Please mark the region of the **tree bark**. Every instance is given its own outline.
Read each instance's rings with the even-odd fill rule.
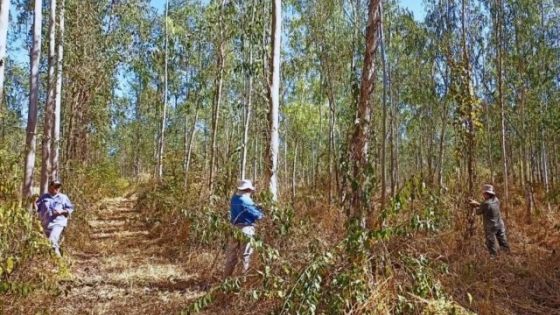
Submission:
[[[294,141],[294,155],[292,165],[292,183],[291,187],[292,197],[292,203],[296,202],[295,201],[296,194],[297,178],[296,166],[297,166],[298,146],[297,141]]]
[[[208,182],[209,196],[213,195],[214,183],[214,172],[217,149],[216,140],[217,142],[217,136],[219,113],[223,83],[224,61],[225,56],[223,24],[223,20],[224,8],[226,1],[222,0],[218,26],[219,30],[217,48],[217,54],[216,59],[217,64],[215,84],[215,90],[212,113],[212,131],[211,140],[210,161],[209,180]]]
[[[253,81],[253,45],[250,38],[249,40],[249,51],[248,62],[249,70],[245,72],[245,76],[247,84],[244,113],[244,129],[243,134],[242,147],[241,174],[241,179],[244,179],[246,175],[247,157],[249,136],[250,122],[252,110]],[[255,24],[254,23],[255,15],[255,8],[253,5],[252,10],[251,21],[251,25]]]
[[[168,29],[167,25],[168,9],[168,0],[166,0],[165,5],[165,20],[164,18],[165,40],[164,46],[165,51],[164,64],[164,80],[163,103],[163,108],[162,113],[160,134],[159,138],[158,147],[158,151],[157,158],[158,156],[157,167],[157,177],[160,182],[163,178],[163,161],[165,142],[165,135],[167,122],[168,92]]]
[[[281,4],[281,0],[273,0],[272,17],[271,42],[271,48],[272,52],[270,60],[270,72],[268,90],[269,105],[268,114],[268,131],[266,173],[266,181],[273,201],[278,201],[278,177],[277,170],[279,142],[279,97],[280,77],[281,27],[282,23]]]
[[[9,24],[9,20],[10,0],[2,0],[0,10],[0,109],[3,103],[4,97],[4,82],[5,74],[7,42],[7,35]]]
[[[189,139],[187,144],[187,136],[185,133],[185,151],[184,172],[184,188],[188,188],[188,181],[191,158],[193,148],[193,144],[196,132],[196,124],[198,120],[199,114],[200,105],[201,101],[197,99],[197,106],[195,111],[195,115],[192,123],[190,135]],[[185,118],[185,123],[187,123],[187,118]]]
[[[387,113],[388,99],[388,90],[389,88],[387,64],[388,64],[385,46],[385,42],[383,18],[382,0],[379,3],[380,27],[380,46],[382,57],[381,56],[383,67],[383,99],[382,122],[382,135],[381,158],[381,210],[385,209],[386,203],[387,181],[386,150],[387,128]]]
[[[507,205],[509,201],[508,169],[507,157],[506,136],[505,108],[503,82],[503,33],[502,24],[503,20],[502,11],[502,0],[497,0],[496,13],[496,23],[495,21],[497,40],[496,44],[497,52],[497,67],[498,99],[500,108],[501,128],[501,143],[502,155],[503,177],[503,187],[504,197],[502,200],[503,207],[506,217],[508,217],[508,209]]]
[[[61,118],[62,91],[63,69],[64,38],[65,24],[65,0],[61,0],[61,3],[59,11],[59,37],[57,51],[57,65],[56,63],[57,70],[55,99],[54,118],[54,124],[52,130],[52,144],[51,167],[51,179],[59,179],[59,172],[60,140]]]
[[[370,137],[371,111],[370,98],[374,88],[375,76],[375,53],[377,49],[380,19],[379,12],[379,4],[380,0],[370,0],[368,8],[368,20],[366,29],[365,40],[366,45],[361,78],[360,92],[358,102],[357,114],[350,145],[350,157],[352,168],[352,172],[353,180],[357,182],[352,189],[350,218],[360,220],[365,227],[366,206],[363,202],[366,193],[365,188],[368,175],[366,170],[367,164],[368,149]],[[368,228],[373,226],[375,221],[373,218],[368,218]]]
[[[56,64],[56,0],[50,0],[49,36],[48,74],[48,81],[47,86],[48,92],[45,106],[44,121],[44,129],[42,143],[42,158],[41,181],[40,191],[42,195],[47,192],[49,177],[51,174],[51,138],[53,134],[53,123],[55,102],[56,80],[55,70]]]
[[[30,66],[31,71],[30,78],[30,89],[28,117],[26,132],[26,155],[24,171],[24,178],[22,188],[22,197],[25,199],[30,198],[32,194],[33,179],[35,162],[36,148],[36,136],[37,114],[37,105],[39,93],[40,78],[39,73],[41,49],[41,36],[42,14],[42,0],[35,0],[34,12],[33,35],[33,43],[31,55]]]

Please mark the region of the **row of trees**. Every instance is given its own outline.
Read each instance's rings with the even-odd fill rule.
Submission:
[[[274,197],[296,197],[298,188],[309,187],[328,197],[329,202],[349,202],[352,217],[375,217],[370,196],[380,190],[381,208],[407,179],[418,176],[430,187],[455,187],[458,194],[475,195],[478,183],[485,181],[499,183],[506,200],[512,185],[525,188],[529,215],[532,210],[532,191],[541,187],[551,197],[558,186],[558,149],[560,73],[559,4],[551,0],[428,0],[425,21],[418,21],[395,1],[334,0],[330,1],[277,1],[259,0],[235,1],[169,1],[163,10],[154,9],[147,0],[119,1],[62,1],[57,8],[55,0],[44,6],[36,0],[33,13],[22,2],[15,7],[20,14],[7,29],[9,1],[3,0],[0,35],[13,32],[9,45],[32,43],[30,87],[23,79],[27,66],[8,53],[2,101],[2,134],[13,139],[2,143],[6,148],[21,140],[10,132],[19,128],[24,105],[18,96],[29,89],[29,101],[24,196],[29,196],[33,177],[36,107],[40,97],[46,100],[41,121],[42,189],[49,178],[57,178],[59,143],[62,154],[61,172],[66,175],[76,165],[91,165],[108,160],[117,163],[124,177],[137,178],[147,173],[164,180],[209,191],[209,195],[225,194],[238,177],[250,177],[267,184]],[[42,31],[49,34],[47,61],[40,59]],[[50,8],[49,27],[42,27],[41,12]],[[33,39],[27,37],[26,25],[33,20]],[[0,37],[0,57],[5,46]]]

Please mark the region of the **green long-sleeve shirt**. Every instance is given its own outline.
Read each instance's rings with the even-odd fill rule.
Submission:
[[[503,222],[501,217],[500,208],[500,203],[497,197],[493,196],[485,200],[476,210],[476,214],[483,216],[483,221],[485,228],[490,227],[499,227],[503,226]]]

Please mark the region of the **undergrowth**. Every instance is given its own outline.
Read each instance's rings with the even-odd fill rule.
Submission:
[[[174,185],[151,185],[141,193],[137,205],[162,245],[166,245],[173,255],[187,259],[196,253],[209,253],[210,258],[200,261],[193,258],[193,263],[202,277],[210,281],[210,287],[205,295],[188,306],[182,313],[234,314],[238,313],[265,314],[471,314],[469,310],[455,302],[453,296],[446,292],[439,279],[440,272],[448,273],[448,265],[430,255],[399,246],[420,237],[429,237],[452,227],[453,214],[443,200],[417,180],[412,180],[399,193],[388,208],[378,213],[386,223],[378,230],[366,231],[354,222],[347,222],[344,211],[335,207],[314,208],[312,204],[293,203],[296,207],[280,203],[274,207],[262,196],[255,197],[268,209],[265,220],[259,224],[259,232],[252,242],[256,252],[251,272],[222,281],[221,277],[225,248],[228,237],[245,238],[243,234],[229,224],[229,200],[225,199],[214,203],[204,202],[199,195],[195,198]]]
[[[34,213],[27,209],[21,207],[19,201],[20,175],[15,166],[17,157],[4,151],[0,151],[0,310],[4,310],[6,306],[12,304],[18,300],[24,299],[30,294],[37,291],[42,291],[57,294],[58,290],[52,271],[57,266],[57,260],[54,256],[48,242],[42,233],[42,229]]]

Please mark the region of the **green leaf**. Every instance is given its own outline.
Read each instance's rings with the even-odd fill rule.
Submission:
[[[8,274],[12,272],[14,268],[14,258],[15,257],[11,256],[7,259],[6,263],[6,267],[5,269]]]

